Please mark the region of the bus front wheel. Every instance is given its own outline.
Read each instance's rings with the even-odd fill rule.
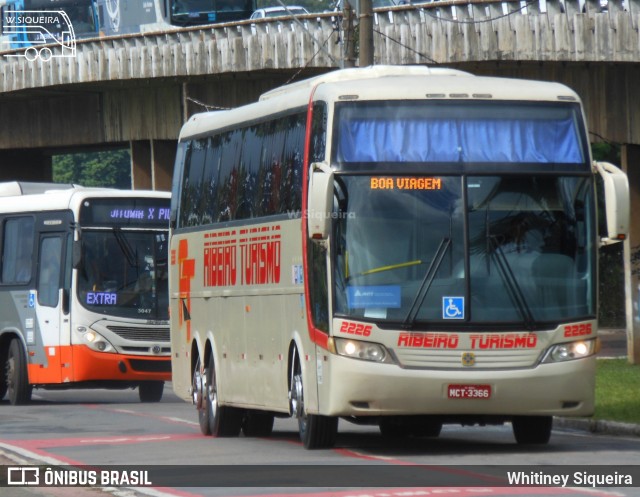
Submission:
[[[517,444],[545,444],[549,441],[552,429],[553,420],[551,416],[515,416],[512,421],[512,428]]]
[[[312,449],[329,448],[334,446],[337,435],[338,425],[338,418],[312,414],[308,414],[305,409],[304,402],[304,393],[301,369],[298,353],[294,353],[293,360],[289,395],[291,412],[297,417],[299,429],[300,438],[303,444],[306,449]]]
[[[19,339],[15,338],[10,343],[6,364],[6,383],[11,405],[23,405],[28,403],[31,399],[32,387],[29,383],[28,377],[26,356]]]
[[[243,410],[229,406],[220,406],[217,391],[217,386],[214,363],[212,357],[208,362],[203,375],[203,389],[204,397],[199,415],[200,421],[201,431],[206,434],[210,434],[215,437],[235,437],[239,435],[242,427],[243,415]],[[208,423],[208,429],[203,429],[203,423]]]
[[[139,398],[141,402],[146,403],[153,403],[158,402],[162,399],[164,388],[164,381],[148,381],[140,383],[139,388]]]

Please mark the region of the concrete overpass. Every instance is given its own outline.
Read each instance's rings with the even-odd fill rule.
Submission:
[[[341,48],[333,14],[307,15],[301,23],[264,20],[254,24],[245,22],[192,29],[78,41],[75,57],[57,57],[60,47],[52,46],[53,58],[47,61],[0,55],[0,163],[20,163],[23,175],[46,180],[51,153],[85,147],[130,145],[134,161],[134,186],[167,188],[171,178],[172,152],[181,125],[191,113],[204,110],[199,101],[211,106],[232,107],[257,98],[259,94],[278,85],[340,66]],[[640,100],[635,96],[640,82],[640,0],[611,0],[603,13],[598,0],[588,0],[583,9],[579,0],[533,0],[528,3],[478,0],[456,0],[377,11],[374,38],[376,64],[444,64],[476,73],[564,81],[583,97],[593,138],[640,146]],[[635,157],[633,146],[624,152]],[[0,174],[15,174],[2,167]]]
[[[260,93],[284,83],[341,66],[341,46],[334,13],[308,15],[299,22],[266,20],[254,23],[245,22],[126,36],[78,41],[75,57],[60,57],[59,47],[51,46],[52,59],[29,61],[17,53],[0,53],[0,179],[50,179],[51,155],[63,151],[112,146],[129,146],[132,154],[132,175],[134,188],[170,188],[176,138],[182,123],[193,113],[207,106],[232,107],[256,99]],[[490,0],[451,0],[376,11],[374,53],[375,63],[448,65],[475,73],[559,81],[577,90],[584,102],[593,141],[607,140],[622,145],[622,164],[631,178],[633,206],[640,205],[640,38],[640,0],[609,0],[604,11],[599,0],[539,0],[506,2]],[[638,302],[637,277],[631,277],[630,248],[640,245],[640,223],[635,222],[626,252],[628,304],[628,322],[638,315],[631,302]],[[635,348],[640,362],[640,341]]]

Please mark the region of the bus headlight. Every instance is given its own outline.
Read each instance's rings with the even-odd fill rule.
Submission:
[[[81,335],[85,343],[93,350],[100,352],[115,353],[116,351],[114,347],[103,337],[98,333],[91,329],[89,329]]]
[[[584,340],[559,344],[553,345],[548,351],[542,361],[544,363],[562,362],[579,359],[593,355],[597,352],[597,339],[590,340]]]
[[[390,362],[390,356],[387,352],[384,346],[376,343],[347,339],[337,338],[332,338],[332,351],[339,355],[351,358],[383,363]]]

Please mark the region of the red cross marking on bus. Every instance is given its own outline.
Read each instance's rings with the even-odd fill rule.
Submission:
[[[190,300],[190,291],[191,281],[195,275],[195,258],[188,258],[188,242],[185,238],[179,241],[178,252],[179,284],[180,299],[179,308],[179,320],[180,328],[186,321],[186,341],[189,342],[191,337],[191,330],[190,313],[191,309]]]

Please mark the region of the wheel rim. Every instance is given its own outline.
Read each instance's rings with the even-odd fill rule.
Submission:
[[[213,369],[213,364],[211,367],[211,382],[205,385],[207,396],[208,402],[210,406],[211,410],[212,419],[215,419],[217,412],[217,391],[215,383],[215,373]]]
[[[302,378],[300,373],[296,373],[293,378],[293,382],[291,392],[291,410],[294,415],[298,418],[302,418],[304,414],[304,402],[303,391]]]
[[[202,409],[203,389],[203,377],[200,371],[200,362],[198,359],[194,372],[192,382],[192,403],[196,406],[198,410]]]

